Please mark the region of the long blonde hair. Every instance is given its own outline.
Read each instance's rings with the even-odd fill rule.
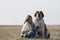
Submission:
[[[32,19],[32,16],[31,15],[27,15],[27,17],[25,19],[24,24],[30,20],[31,17]]]

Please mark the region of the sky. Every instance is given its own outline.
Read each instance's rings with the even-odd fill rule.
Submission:
[[[44,20],[47,25],[60,25],[60,0],[0,0],[0,25],[22,25],[26,16],[29,15],[31,15],[33,18],[34,21],[34,13],[38,10],[39,11],[43,11],[43,12],[45,16],[44,15]]]

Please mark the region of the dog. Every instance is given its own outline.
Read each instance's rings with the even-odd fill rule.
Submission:
[[[50,38],[50,33],[49,33],[45,23],[43,18],[44,16],[43,12],[41,11],[36,11],[34,15],[35,17],[34,22],[36,30],[36,37],[38,34],[39,37],[46,38]]]

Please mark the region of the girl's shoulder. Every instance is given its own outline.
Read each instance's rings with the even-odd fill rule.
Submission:
[[[30,25],[27,21],[24,25],[23,23],[23,26],[29,26]]]
[[[30,23],[26,22],[25,25],[28,25]]]

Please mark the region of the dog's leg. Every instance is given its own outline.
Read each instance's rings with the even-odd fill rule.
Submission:
[[[47,28],[45,23],[45,38],[48,39],[50,38],[50,33],[49,33]]]
[[[46,39],[45,38],[45,28],[43,24],[42,26],[42,38]]]

